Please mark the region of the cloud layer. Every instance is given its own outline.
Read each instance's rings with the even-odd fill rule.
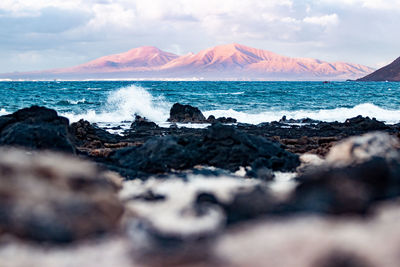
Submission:
[[[108,54],[122,52],[138,46],[153,45],[165,50],[180,54],[191,52],[197,52],[202,48],[220,44],[236,42],[290,56],[317,58],[330,61],[347,61],[377,67],[399,56],[400,37],[398,37],[398,27],[400,20],[400,0],[306,0],[302,1],[282,0],[249,0],[245,1],[229,0],[154,0],[150,1],[136,0],[34,0],[1,0],[0,5],[0,55],[2,59],[0,66],[0,72],[22,71],[71,66]]]

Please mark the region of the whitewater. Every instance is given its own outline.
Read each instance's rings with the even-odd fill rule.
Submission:
[[[258,124],[264,122],[276,121],[284,117],[296,119],[309,118],[328,122],[337,121],[342,122],[348,118],[354,117],[359,115],[372,117],[390,124],[400,123],[400,85],[396,83],[373,83],[337,82],[326,84],[315,82],[167,82],[152,82],[112,81],[107,82],[92,81],[88,82],[0,82],[0,115],[4,115],[32,105],[39,105],[53,108],[72,122],[84,119],[102,126],[123,126],[128,127],[137,114],[163,126],[168,126],[167,120],[171,106],[176,102],[193,105],[199,107],[206,117],[213,115],[217,117],[234,117],[241,123]]]

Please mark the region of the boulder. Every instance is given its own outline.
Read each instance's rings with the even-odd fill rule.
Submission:
[[[195,107],[188,105],[183,105],[179,103],[175,103],[172,107],[170,111],[170,116],[168,120],[170,122],[191,123],[207,123],[206,119],[200,110],[196,107]]]
[[[108,132],[85,120],[82,119],[77,122],[71,124],[70,128],[76,144],[80,146],[86,146],[95,142],[99,143],[101,148],[104,143],[119,143],[122,139],[120,136],[112,134]]]
[[[400,151],[399,153],[400,143],[398,139],[384,132],[372,132],[374,133],[369,133],[359,136],[351,137],[344,140],[335,145],[329,152],[326,158],[326,162],[331,165],[347,165],[364,162],[370,160],[374,157],[381,157],[387,159],[388,161],[395,160],[400,160]]]
[[[40,152],[28,153],[22,150],[0,149],[0,233],[8,233],[29,240],[39,242],[64,243],[96,236],[104,233],[116,231],[124,207],[117,197],[119,185],[106,173],[100,171],[94,164],[58,154],[47,152]]]
[[[44,107],[32,106],[32,107],[19,110],[14,113],[0,117],[0,145],[19,146],[31,149],[47,149],[73,153],[75,152],[75,150],[69,130],[69,122],[67,118],[58,116],[56,111]]]
[[[297,211],[323,213],[333,214],[354,213],[364,214],[369,211],[371,204],[379,200],[400,196],[400,154],[398,150],[398,141],[394,138],[385,133],[381,133],[377,132],[349,138],[344,140],[332,148],[327,157],[326,161],[320,165],[313,168],[309,166],[302,175],[297,178],[299,184],[293,193],[290,206]]]

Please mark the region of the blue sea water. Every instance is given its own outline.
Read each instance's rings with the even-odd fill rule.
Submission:
[[[314,119],[328,121],[343,121],[347,118],[359,115],[370,116],[389,123],[400,123],[400,83],[382,82],[333,82],[329,83],[315,82],[213,82],[199,81],[195,82],[181,81],[74,81],[26,82],[0,82],[0,114],[6,114],[31,105],[40,105],[55,109],[61,114],[73,121],[83,118],[101,125],[118,125],[132,121],[136,113],[160,124],[164,124],[169,115],[169,108],[176,102],[197,106],[205,115],[226,116],[237,118],[239,122],[252,123],[256,124],[280,119],[283,115],[296,119],[308,117]]]

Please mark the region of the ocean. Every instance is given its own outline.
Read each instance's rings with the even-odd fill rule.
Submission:
[[[373,117],[390,124],[400,122],[400,83],[382,82],[332,82],[328,83],[316,82],[216,82],[198,81],[194,82],[184,81],[70,81],[0,82],[0,115],[11,113],[19,109],[33,105],[45,106],[56,110],[60,114],[69,118],[72,123],[82,118],[103,127],[120,125],[128,128],[136,113],[166,127],[170,108],[176,102],[196,106],[207,116],[212,114],[217,117],[228,116],[236,118],[239,122],[256,124],[278,120],[284,115],[288,118],[300,119],[307,117],[313,119],[325,121],[343,121],[348,118],[360,115]]]

